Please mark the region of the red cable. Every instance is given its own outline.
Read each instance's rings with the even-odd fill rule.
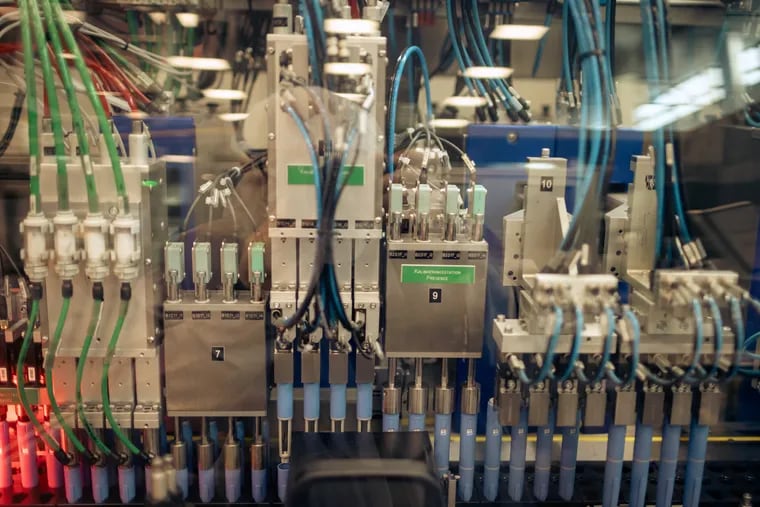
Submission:
[[[358,3],[358,0],[349,0],[349,4],[351,9],[351,14],[352,18],[356,19],[361,18],[361,14]]]
[[[129,89],[117,77],[102,66],[97,62],[88,59],[87,62],[89,67],[97,72],[104,81],[110,86],[112,90],[121,95],[128,104],[131,111],[135,112],[139,110],[134,98]]]
[[[110,56],[97,44],[90,39],[89,40],[82,37],[82,40],[88,41],[93,49],[94,49],[103,65],[103,67],[108,69],[117,76],[121,78],[126,86],[130,91],[136,97],[138,101],[144,104],[148,104],[151,102],[126,74],[120,66],[116,64]]]

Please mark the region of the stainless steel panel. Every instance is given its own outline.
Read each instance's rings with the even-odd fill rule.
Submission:
[[[482,347],[488,248],[486,243],[429,242],[423,243],[410,241],[390,244],[387,255],[386,310],[386,354],[390,357],[426,357],[430,358],[457,357],[480,358]],[[473,283],[450,283],[433,281],[420,283],[407,283],[402,280],[402,271],[405,266],[421,266],[466,267],[474,270]],[[449,255],[458,252],[459,260],[443,259],[444,251]]]
[[[184,293],[185,301],[178,303],[165,303],[165,354],[166,404],[169,416],[217,415],[222,416],[260,416],[266,414],[267,389],[265,317],[265,302],[249,302],[221,303],[221,292],[213,291],[209,303],[197,304],[190,302],[192,294]]]
[[[531,426],[543,426],[548,425],[549,419],[549,412],[551,401],[551,397],[549,391],[546,389],[539,390],[531,388],[528,398],[528,424]]]
[[[636,423],[636,400],[637,394],[633,388],[617,388],[615,395],[613,421],[615,425],[632,425]]]

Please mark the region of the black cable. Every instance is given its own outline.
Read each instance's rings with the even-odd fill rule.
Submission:
[[[26,96],[25,92],[19,90],[16,93],[8,124],[5,132],[0,142],[0,157],[3,156],[14,137],[22,112]]]

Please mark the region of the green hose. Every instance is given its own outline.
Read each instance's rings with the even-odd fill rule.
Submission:
[[[58,455],[62,452],[60,445],[46,430],[37,418],[32,408],[27,396],[25,382],[25,363],[27,355],[33,339],[34,326],[39,314],[39,299],[33,299],[30,312],[28,318],[28,323],[19,354],[17,364],[17,389],[20,401],[25,413],[39,434],[45,441],[48,446]]]
[[[108,345],[101,378],[101,391],[104,413],[115,435],[133,455],[141,455],[141,452],[122,430],[115,418],[111,409],[110,402],[108,380],[108,374],[115,351],[129,308],[129,300],[124,298],[121,302],[120,309],[113,333]]]
[[[82,454],[87,454],[87,449],[77,437],[73,428],[66,422],[55,397],[53,386],[53,375],[55,360],[55,356],[59,345],[66,319],[67,319],[71,298],[67,297],[63,299],[61,310],[57,324],[49,346],[45,361],[46,367],[46,386],[52,410],[68,438],[72,443],[78,452]]]
[[[89,213],[100,213],[99,202],[93,170],[93,166],[90,156],[90,147],[84,123],[71,76],[62,46],[59,33],[54,21],[50,0],[39,0],[43,9],[45,21],[61,78],[72,117],[72,121],[76,134],[87,193]]]
[[[41,160],[40,155],[38,119],[36,96],[36,82],[34,56],[29,8],[27,0],[19,0],[19,6],[21,26],[21,32],[26,90],[30,167],[30,213],[35,214],[41,212],[41,198],[39,178]]]
[[[61,115],[52,66],[47,49],[47,44],[45,32],[41,18],[37,0],[29,0],[29,6],[33,28],[43,73],[45,90],[49,108],[54,141],[57,172],[57,187],[58,211],[70,211],[68,187],[67,159]]]
[[[103,302],[96,298],[94,301],[93,311],[88,330],[83,343],[76,371],[76,383],[75,394],[78,414],[88,436],[95,444],[98,450],[108,456],[114,455],[110,449],[99,437],[87,418],[84,409],[82,393],[82,384],[84,369],[92,342],[100,320],[100,314]]]
[[[99,126],[105,141],[112,168],[116,190],[120,203],[120,213],[129,214],[129,200],[126,188],[120,159],[109,122],[94,86],[90,73],[86,66],[81,52],[70,28],[65,19],[64,13],[58,1],[52,1],[54,19],[69,51],[74,57],[74,62],[85,88],[92,107],[96,114]]]

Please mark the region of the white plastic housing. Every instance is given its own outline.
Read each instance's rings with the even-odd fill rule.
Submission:
[[[48,244],[48,235],[51,231],[51,225],[48,219],[42,214],[29,214],[20,225],[20,231],[24,236],[24,249],[20,252],[24,262],[24,268],[31,281],[36,282],[43,282],[48,273],[48,261],[49,257]]]
[[[111,223],[111,231],[113,248],[112,253],[112,258],[114,262],[113,272],[121,281],[132,280],[138,276],[139,264],[141,253],[139,237],[140,229],[140,225],[139,220],[130,215],[120,215]]]
[[[76,233],[78,228],[78,220],[74,214],[70,211],[58,211],[53,220],[55,271],[63,280],[69,280],[76,276],[79,272],[79,251],[77,245]]]
[[[108,232],[108,221],[102,214],[89,214],[82,223],[82,227],[84,242],[85,274],[93,281],[103,281],[108,275],[110,270],[109,265],[109,255],[107,234]]]

